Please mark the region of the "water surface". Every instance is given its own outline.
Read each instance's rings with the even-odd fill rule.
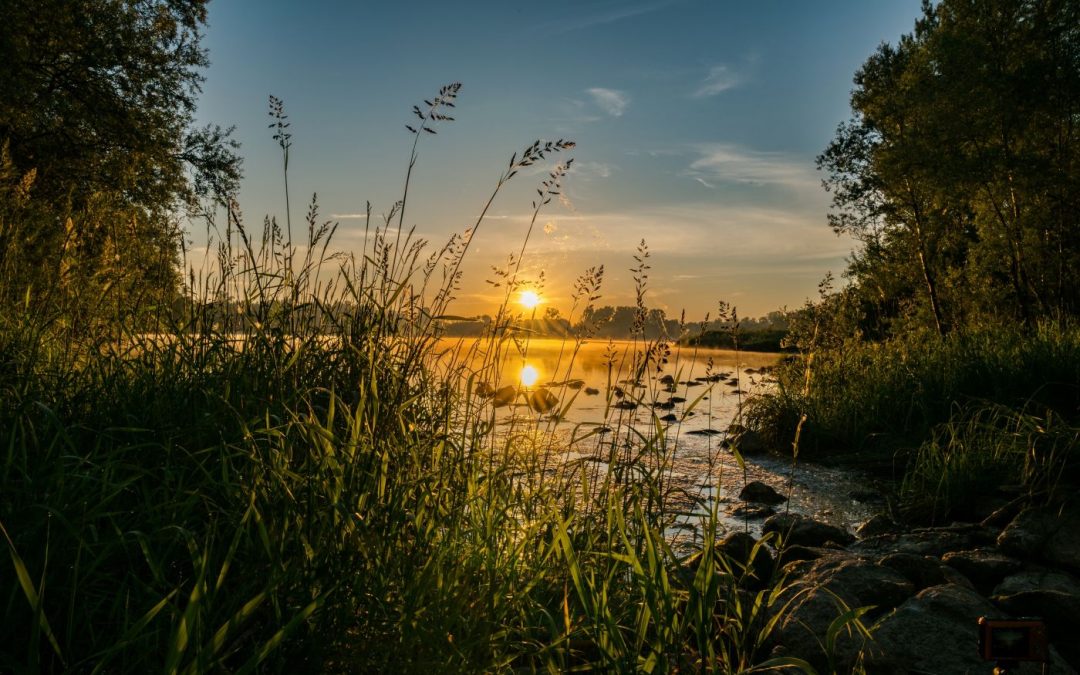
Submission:
[[[791,461],[780,456],[747,457],[743,467],[723,445],[730,424],[739,422],[739,407],[747,398],[776,385],[770,372],[780,355],[675,346],[646,354],[644,344],[625,341],[592,341],[577,347],[567,340],[533,339],[494,345],[472,339],[445,341],[442,346],[447,362],[463,363],[475,387],[514,388],[518,391],[513,403],[495,410],[496,423],[506,429],[531,424],[556,436],[567,457],[597,462],[597,470],[605,470],[612,447],[645,437],[667,444],[673,460],[665,472],[671,483],[686,490],[685,511],[702,513],[718,500],[722,523],[730,530],[745,530],[759,536],[763,517],[748,517],[739,512],[739,493],[746,481],[761,480],[791,498],[774,509],[806,514],[851,529],[867,519],[879,505],[857,501],[850,495],[867,492],[866,478],[846,471]],[[529,395],[545,390],[551,394],[552,409],[543,415],[527,405]],[[698,518],[684,517],[684,527],[671,534],[679,539],[693,539]],[[536,382],[522,382],[522,371],[535,371]]]

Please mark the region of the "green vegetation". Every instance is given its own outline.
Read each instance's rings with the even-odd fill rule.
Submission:
[[[740,558],[718,550],[718,503],[680,490],[672,480],[674,447],[655,411],[644,429],[614,417],[610,427],[578,428],[574,454],[554,427],[576,395],[533,391],[513,418],[498,409],[523,397],[513,386],[497,388],[501,363],[528,355],[528,336],[540,332],[565,337],[567,362],[553,380],[570,381],[580,341],[620,330],[634,341],[620,357],[635,376],[664,365],[687,326],[645,306],[648,250],[643,241],[636,258],[637,305],[597,308],[603,268],[587,269],[574,287],[571,314],[527,317],[510,309],[532,228],[573,161],[555,165],[541,183],[525,242],[496,280],[506,295],[469,353],[448,357],[437,341],[464,321],[449,312],[470,245],[504,186],[520,172],[573,148],[570,141],[535,142],[512,156],[471,229],[432,253],[403,226],[418,143],[451,121],[458,83],[417,107],[402,199],[379,222],[369,216],[363,252],[335,253],[333,223],[322,221],[313,197],[302,229],[268,218],[261,233],[247,229],[232,195],[239,172],[227,131],[189,128],[204,54],[198,46],[205,2],[52,2],[12,4],[0,40],[0,575],[0,670],[20,672],[384,671],[746,671],[810,666],[795,657],[770,659],[771,635],[795,598],[787,579],[754,563],[769,537]],[[945,0],[927,9],[912,35],[875,53],[856,77],[852,119],[820,158],[835,199],[832,226],[859,241],[843,291],[823,283],[820,301],[783,318],[792,355],[776,370],[777,390],[750,401],[744,420],[774,444],[800,454],[900,467],[901,512],[919,522],[970,516],[975,499],[1005,486],[1032,499],[1050,499],[1080,475],[1080,251],[1077,108],[1080,97],[1076,3]],[[723,304],[718,322],[702,324],[695,344],[751,350],[780,345],[778,315],[748,323]],[[200,273],[180,274],[180,214],[205,217],[213,253]],[[288,204],[290,132],[283,102],[271,96],[274,137],[281,149]],[[695,556],[673,547],[670,529],[693,525]],[[840,607],[828,644],[865,610]],[[712,456],[704,481],[718,480],[719,460]]]
[[[301,242],[271,219],[260,234],[246,230],[234,201],[219,193],[205,211],[216,255],[200,275],[165,276],[154,293],[105,280],[92,291],[44,292],[50,276],[19,277],[6,259],[0,327],[0,622],[0,670],[16,672],[466,672],[599,670],[736,672],[806,664],[793,657],[769,659],[767,640],[793,598],[783,578],[763,574],[755,559],[767,539],[736,559],[714,547],[719,527],[716,501],[709,508],[671,487],[672,446],[655,414],[644,432],[620,421],[609,434],[582,432],[583,456],[570,455],[542,414],[517,415],[510,427],[495,424],[500,397],[482,392],[503,359],[519,357],[522,318],[502,304],[480,354],[441,360],[436,338],[458,285],[461,262],[484,219],[431,255],[399,227],[408,199],[397,202],[359,256],[332,253],[333,224],[321,221],[313,198]],[[16,232],[58,211],[48,195],[38,199],[34,170],[7,160],[8,189],[2,193],[6,252],[18,258],[27,239]],[[461,85],[452,84],[414,113],[412,167],[418,142],[445,122]],[[486,204],[520,171],[574,145],[562,140],[534,143],[512,157]],[[645,304],[639,301],[637,343],[624,356],[639,374],[667,344],[644,339]],[[576,309],[588,312],[599,295],[602,270],[588,270],[575,286]],[[696,526],[698,555],[674,550],[666,534],[677,519]],[[283,103],[270,99],[286,173],[291,142]],[[542,183],[537,213],[558,187],[569,161]],[[529,407],[557,414],[571,401],[531,398]],[[34,265],[44,269],[67,264],[46,246]],[[637,277],[642,298],[648,250],[642,244]],[[507,296],[521,284],[513,264],[504,279]],[[96,280],[103,277],[92,256],[77,259]],[[570,340],[566,376],[571,376],[576,341]],[[95,222],[112,223],[113,214],[94,210]],[[214,228],[213,217],[224,209],[226,225]],[[150,213],[132,202],[124,213]]]
[[[852,283],[833,293],[831,277],[823,283],[821,299],[793,315],[790,342],[802,353],[778,370],[779,390],[752,402],[747,418],[782,448],[799,428],[801,452],[880,466],[902,475],[901,508],[918,521],[968,514],[974,495],[991,495],[999,486],[1019,483],[1035,498],[1046,498],[1061,481],[1076,481],[1080,446],[1080,294],[1080,185],[1076,168],[1080,150],[1080,43],[1075,27],[1080,21],[1077,3],[946,0],[924,6],[924,15],[898,45],[882,44],[857,73],[851,102],[854,115],[818,160],[833,196],[832,228],[855,238],[859,245],[846,273]]]
[[[217,127],[193,128],[195,103],[207,54],[199,45],[201,28],[206,16],[205,0],[149,1],[103,0],[18,0],[4,3],[4,27],[0,38],[0,310],[21,303],[64,323],[78,316],[122,317],[131,305],[166,304],[177,298],[183,214],[199,210],[201,197],[229,195],[237,186],[240,162],[228,132]]]
[[[561,316],[558,308],[546,307],[544,315],[522,321],[521,327],[542,336],[563,337],[587,332],[596,338],[629,339],[640,337],[652,340],[660,339],[679,341],[684,344],[734,350],[731,322],[714,318],[689,326],[685,318],[668,318],[665,312],[659,309],[648,309],[642,319],[639,308],[631,306],[602,306],[587,308],[574,323]],[[787,333],[787,320],[783,311],[773,311],[764,317],[739,319],[740,348],[752,351],[774,352],[782,350],[781,342]],[[463,336],[481,336],[489,333],[495,319],[488,315],[471,318],[457,317],[452,321],[445,322],[444,328],[446,335]]]
[[[737,339],[730,330],[714,331],[707,331],[700,335],[688,338],[687,343],[693,346],[698,346],[723,349],[733,349],[738,348],[745,351],[764,352],[779,352],[790,348],[785,346],[784,341],[788,334],[788,330],[765,329],[757,330],[739,331]]]

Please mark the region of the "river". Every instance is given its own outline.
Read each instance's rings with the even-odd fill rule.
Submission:
[[[594,461],[606,468],[604,447],[611,447],[612,434],[656,438],[659,429],[672,456],[668,480],[687,491],[686,511],[702,513],[717,500],[722,524],[729,530],[744,530],[760,537],[763,515],[747,515],[738,494],[747,481],[762,480],[790,499],[775,508],[779,513],[789,509],[850,530],[869,518],[881,505],[860,501],[869,486],[866,478],[853,472],[799,462],[778,455],[746,457],[744,470],[723,444],[729,424],[739,422],[740,405],[749,397],[776,386],[770,372],[780,355],[674,346],[644,356],[641,342],[593,340],[576,347],[571,341],[534,338],[495,345],[474,339],[445,340],[439,348],[446,363],[464,364],[476,387],[517,389],[512,402],[495,410],[496,423],[504,428],[533,424],[556,435],[569,457]],[[698,518],[687,516],[671,535],[678,540],[694,539]],[[529,397],[541,396],[552,405],[543,415],[528,405]]]

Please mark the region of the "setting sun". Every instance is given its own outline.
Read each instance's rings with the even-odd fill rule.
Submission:
[[[519,300],[520,304],[527,308],[532,309],[536,307],[541,301],[540,297],[535,291],[529,290],[521,291],[520,299]]]
[[[526,365],[521,369],[520,379],[523,385],[527,387],[532,386],[539,380],[539,372],[533,365]]]

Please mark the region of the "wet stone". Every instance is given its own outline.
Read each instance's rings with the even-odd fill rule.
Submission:
[[[789,544],[812,546],[821,546],[830,542],[845,545],[852,543],[855,539],[853,535],[841,528],[821,522],[800,514],[789,514],[785,513],[771,517],[763,524],[763,533],[776,532]]]
[[[888,516],[884,514],[877,514],[861,525],[857,528],[855,533],[858,538],[862,539],[888,533],[896,532],[899,528],[897,524]]]
[[[745,486],[739,494],[739,498],[745,501],[763,504],[772,505],[779,504],[787,501],[787,497],[784,496],[767,484],[760,481],[752,481]]]

